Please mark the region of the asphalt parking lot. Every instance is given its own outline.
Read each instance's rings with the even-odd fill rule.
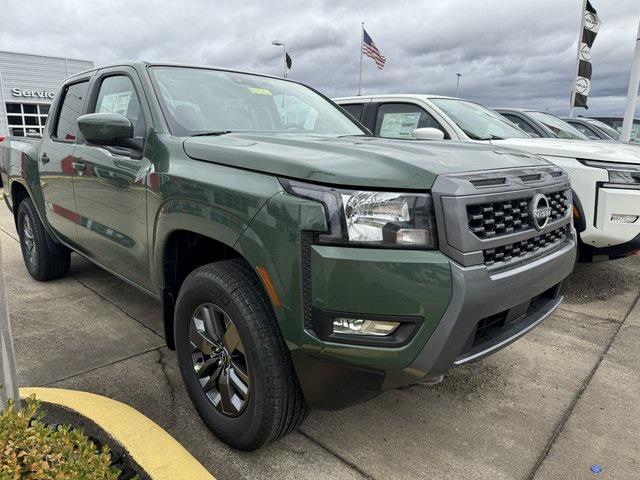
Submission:
[[[30,279],[22,263],[13,221],[6,207],[0,209],[0,233],[20,380],[22,386],[49,386],[90,391],[130,404],[166,429],[219,479],[285,478],[290,479],[428,478],[535,479],[640,478],[640,302],[640,256],[614,262],[579,266],[569,281],[566,303],[551,318],[520,341],[484,361],[455,370],[443,383],[435,387],[419,386],[385,393],[372,402],[337,412],[314,412],[298,432],[254,454],[240,453],[225,446],[206,430],[187,398],[173,353],[164,347],[159,305],[138,291],[75,255],[69,277],[45,284]],[[589,470],[592,464],[602,465],[602,473],[596,475]]]

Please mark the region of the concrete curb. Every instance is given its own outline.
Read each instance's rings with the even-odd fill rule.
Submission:
[[[131,407],[120,402],[87,392],[48,388],[20,388],[20,394],[23,399],[33,395],[39,400],[67,408],[94,422],[115,440],[122,445],[139,466],[154,480],[216,480],[213,476],[183,447],[170,435],[152,421]]]

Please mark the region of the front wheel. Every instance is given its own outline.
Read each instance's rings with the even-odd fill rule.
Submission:
[[[275,315],[258,279],[248,264],[239,258],[206,265],[195,270],[184,281],[176,303],[175,324],[176,349],[182,376],[191,399],[201,417],[214,434],[233,447],[243,450],[254,450],[285,435],[300,425],[308,413],[293,367],[290,355],[277,325]]]
[[[26,198],[19,205],[17,213],[17,226],[24,263],[30,275],[36,280],[45,281],[56,279],[64,276],[68,273],[70,266],[70,251],[64,246],[56,245],[45,229],[30,198]]]

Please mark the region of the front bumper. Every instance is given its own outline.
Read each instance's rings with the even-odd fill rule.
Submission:
[[[596,211],[593,229],[587,228],[582,235],[582,240],[585,244],[590,246],[594,257],[601,256],[612,258],[622,257],[640,249],[640,186],[599,183],[597,188]],[[612,221],[613,217],[619,215],[638,216],[633,223],[621,223]]]
[[[409,343],[399,348],[386,348],[324,343],[322,350],[311,356],[299,350],[291,352],[306,400],[313,408],[338,409],[365,401],[385,390],[437,378],[454,366],[478,360],[497,351],[526,334],[551,314],[562,301],[562,282],[572,272],[576,254],[575,232],[545,255],[510,269],[493,271],[484,266],[465,267],[443,256],[450,272],[450,300],[433,325],[427,321],[432,312],[424,311],[425,321]],[[335,280],[348,270],[362,271],[362,282],[376,282],[373,272],[384,273],[385,262],[346,266],[335,259],[335,250],[314,247],[321,253],[314,261],[314,271],[326,278],[327,270]],[[400,309],[402,314],[408,314],[417,290],[412,291],[414,297],[398,294],[397,285],[388,284],[385,290],[379,277],[375,297],[358,300],[362,308],[368,304],[384,305],[386,313]],[[332,292],[316,291],[314,295],[314,307],[344,310],[344,304],[353,304],[348,280],[343,278],[340,287]],[[401,265],[413,273],[406,278],[411,282],[419,278],[426,266],[417,263]],[[422,297],[428,297],[430,284],[422,284]],[[361,292],[367,288],[361,281],[355,287]],[[391,264],[390,271],[400,272],[400,266]],[[331,253],[333,258],[325,258]]]
[[[499,350],[521,337],[548,317],[562,301],[561,283],[572,271],[575,263],[576,247],[575,237],[563,244],[556,251],[531,262],[512,269],[492,274],[482,267],[464,268],[452,263],[453,298],[445,314],[423,349],[410,366],[410,370],[421,375],[426,379],[443,374],[454,365],[458,365],[478,360]]]
[[[628,184],[615,184],[609,183],[609,174],[605,169],[592,167],[575,161],[571,168],[571,182],[579,212],[576,222],[580,238],[581,256],[585,259],[598,258],[606,259],[625,256],[640,248],[637,243],[640,236],[640,218],[632,223],[620,223],[612,221],[612,215],[635,215],[640,216],[640,185]]]

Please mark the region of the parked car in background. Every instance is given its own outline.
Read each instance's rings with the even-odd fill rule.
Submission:
[[[598,120],[612,127],[617,131],[621,133],[622,129],[623,122],[623,118],[619,117],[592,117],[593,119]],[[631,140],[640,140],[640,119],[634,119],[632,124],[631,133]]]
[[[204,422],[228,444],[252,451],[296,429],[311,408],[338,409],[365,401],[386,390],[421,382],[437,383],[451,367],[476,361],[513,342],[542,322],[562,302],[561,284],[574,268],[577,242],[571,220],[571,192],[568,173],[536,156],[485,145],[416,143],[374,138],[336,105],[307,86],[278,78],[221,69],[135,62],[88,71],[68,79],[57,94],[41,141],[9,138],[0,143],[0,171],[3,196],[14,216],[26,269],[37,280],[52,280],[68,273],[71,252],[77,252],[160,301],[168,346],[175,349],[186,389]]]
[[[347,97],[335,101],[357,118],[377,136],[413,140],[415,136],[427,138],[421,131],[440,132],[439,136],[432,133],[429,137],[461,142],[478,142],[513,148],[543,156],[569,173],[574,193],[573,200],[574,221],[579,234],[581,259],[585,261],[597,259],[614,259],[630,255],[640,249],[640,151],[635,146],[612,142],[597,142],[573,139],[547,138],[534,138],[498,113],[475,102],[437,95],[403,94]]]
[[[574,140],[589,140],[589,137],[571,125],[554,115],[544,112],[533,110],[509,108],[495,108],[494,110],[501,114],[533,137],[552,138],[558,138]]]
[[[564,121],[568,123],[581,132],[591,140],[612,140],[619,141],[620,137],[620,133],[612,127],[601,121],[585,117],[572,117],[570,118],[563,118]]]

